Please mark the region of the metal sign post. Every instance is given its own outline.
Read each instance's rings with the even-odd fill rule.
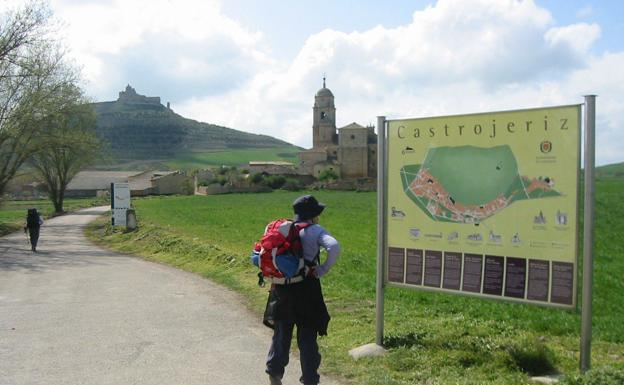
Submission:
[[[386,123],[384,115],[377,118],[378,138],[378,158],[377,167],[378,171],[377,180],[377,209],[378,213],[377,224],[377,264],[376,287],[376,345],[383,346],[384,317],[384,271],[385,259],[384,257],[386,248],[385,241],[386,200],[385,196],[386,180]]]
[[[585,372],[590,369],[591,353],[592,321],[592,300],[593,278],[593,254],[594,188],[595,144],[595,95],[587,95],[585,98],[585,121],[584,144],[584,182],[585,186],[584,203],[584,230],[583,273],[582,308],[581,333],[581,343],[580,368],[581,372]]]

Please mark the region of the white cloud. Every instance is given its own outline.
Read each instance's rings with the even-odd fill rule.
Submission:
[[[499,0],[444,0],[414,13],[410,24],[395,26],[378,26],[358,33],[327,29],[310,36],[292,62],[277,62],[271,57],[269,45],[262,34],[249,30],[221,12],[218,2],[193,1],[111,1],[109,6],[100,8],[101,4],[72,5],[65,3],[64,13],[82,21],[70,35],[91,26],[74,44],[97,95],[109,95],[110,100],[128,81],[137,87],[137,91],[172,101],[174,110],[185,116],[246,131],[268,134],[308,148],[311,144],[312,104],[324,72],[328,73],[328,86],[335,93],[338,127],[355,121],[361,124],[375,123],[377,114],[392,117],[425,116],[581,103],[583,93],[598,93],[598,138],[597,159],[599,163],[623,161],[618,145],[624,138],[618,129],[624,121],[624,109],[618,101],[624,90],[624,53],[592,55],[590,49],[602,31],[598,25],[583,23],[557,26],[551,14],[531,1]]]
[[[53,5],[58,17],[65,22],[66,27],[63,32],[76,60],[82,64],[84,75],[96,99],[111,98],[129,82],[133,84],[139,92],[162,95],[164,99],[177,101],[189,98],[193,95],[219,93],[241,85],[251,77],[262,67],[272,63],[261,33],[249,31],[223,14],[217,1],[191,0],[151,0],[80,2],[69,0],[54,0]]]
[[[545,37],[548,43],[554,46],[561,44],[567,44],[572,50],[576,51],[580,54],[584,54],[595,40],[596,41],[600,36],[601,31],[599,25],[593,24],[580,23],[578,24],[556,28],[552,28],[546,32]]]

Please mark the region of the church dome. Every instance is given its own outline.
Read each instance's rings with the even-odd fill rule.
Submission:
[[[328,88],[324,87],[317,91],[316,96],[317,97],[334,97],[333,93],[328,89]]]

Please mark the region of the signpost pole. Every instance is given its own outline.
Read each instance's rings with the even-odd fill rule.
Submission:
[[[582,309],[581,333],[580,369],[583,373],[590,369],[591,353],[592,321],[592,300],[593,278],[593,251],[594,205],[594,174],[595,152],[595,95],[587,95],[585,98],[585,122],[584,145],[584,183],[585,187],[584,202],[584,231],[583,274]]]
[[[385,220],[386,216],[385,197],[386,171],[386,123],[385,116],[378,116],[377,121],[378,140],[377,151],[378,158],[377,161],[377,262],[376,287],[376,344],[383,347],[384,317],[384,286],[385,244]]]
[[[110,192],[111,204],[111,224],[114,228],[115,224],[114,214],[115,202],[114,198],[115,190],[114,186],[115,187],[113,182],[111,182],[110,187],[111,185],[110,189],[111,193]]]

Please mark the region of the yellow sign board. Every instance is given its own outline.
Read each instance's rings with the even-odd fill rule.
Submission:
[[[578,196],[580,161],[580,105],[569,106],[465,115],[388,121],[387,158],[387,211],[386,225],[387,253],[386,280],[389,284],[572,308],[576,305]]]

